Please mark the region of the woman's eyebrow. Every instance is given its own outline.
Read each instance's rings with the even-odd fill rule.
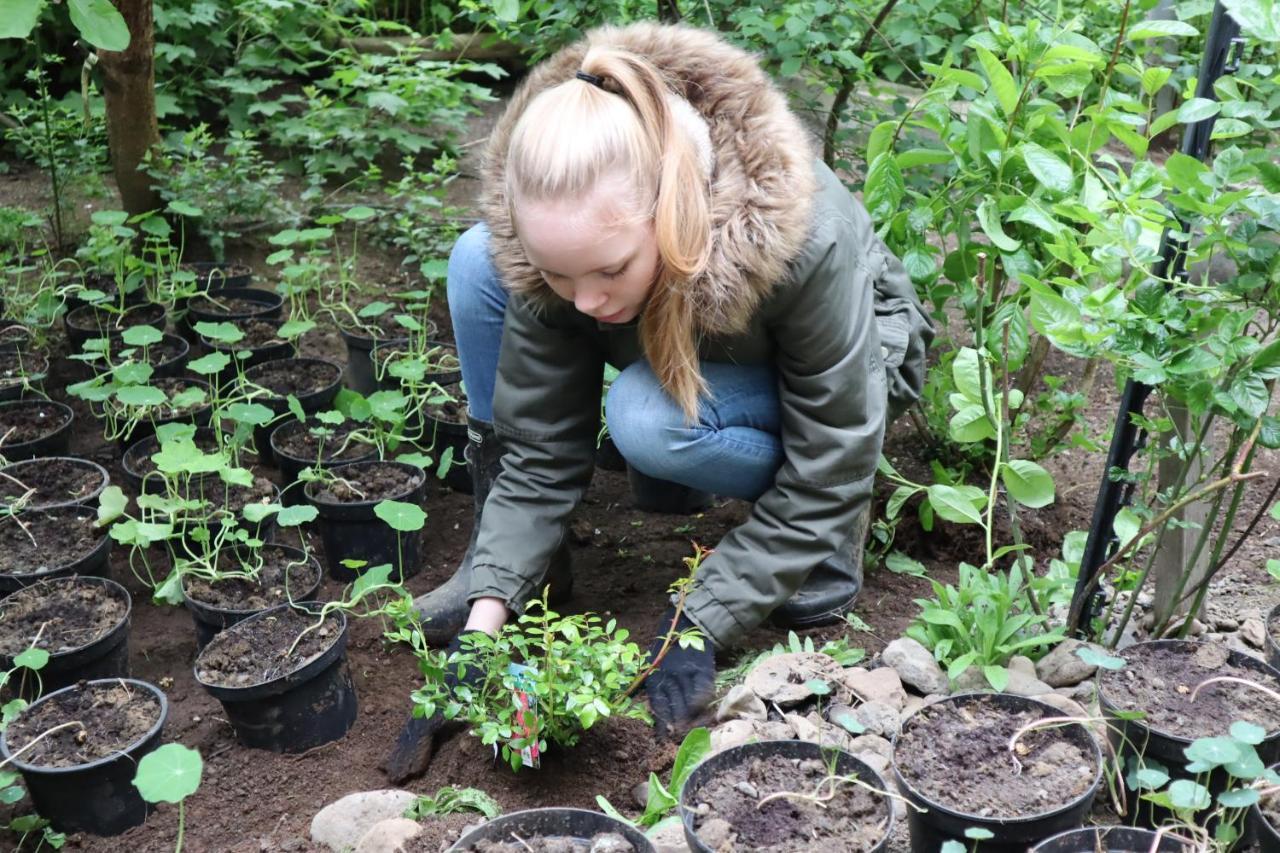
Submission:
[[[620,268],[630,263],[638,252],[633,251],[631,254],[620,260],[589,271],[587,274],[591,274]],[[560,277],[568,277],[556,272],[537,267],[533,267],[537,272],[548,275]]]

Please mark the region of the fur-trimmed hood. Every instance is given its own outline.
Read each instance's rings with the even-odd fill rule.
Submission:
[[[514,231],[504,188],[505,158],[513,128],[529,101],[540,92],[573,77],[590,45],[607,44],[644,56],[669,77],[676,89],[707,122],[714,155],[714,169],[711,176],[712,250],[706,269],[690,286],[701,331],[714,335],[739,334],[803,247],[810,230],[812,201],[816,188],[813,154],[806,131],[787,106],[785,97],[748,53],[727,43],[714,33],[685,26],[647,23],[598,29],[539,64],[519,86],[490,137],[484,156],[482,209],[491,233],[490,247],[496,267],[510,290],[540,300],[558,299],[528,261]]]

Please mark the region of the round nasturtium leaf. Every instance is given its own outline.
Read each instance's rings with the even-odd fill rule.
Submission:
[[[196,791],[201,781],[203,762],[199,752],[177,743],[169,743],[162,746],[147,755],[139,762],[133,783],[145,801],[152,803],[164,802],[178,803]]]
[[[374,507],[375,515],[395,530],[402,532],[413,532],[423,528],[427,514],[415,504],[389,500],[383,500]]]

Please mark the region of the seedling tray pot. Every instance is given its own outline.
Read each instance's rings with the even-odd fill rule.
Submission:
[[[355,502],[335,502],[316,498],[318,482],[306,485],[305,496],[318,510],[327,571],[331,578],[344,582],[354,581],[358,575],[356,571],[342,564],[342,560],[360,560],[365,562],[364,568],[390,563],[393,567],[399,566],[401,579],[413,576],[421,567],[421,531],[400,534],[376,516],[375,508],[381,499]],[[337,477],[344,476],[344,472],[359,471],[361,466],[390,465],[415,474],[415,484],[405,494],[393,496],[388,499],[414,504],[420,503],[426,491],[426,473],[408,463],[389,461],[349,462],[331,469]]]
[[[68,406],[62,403],[50,400],[24,399],[10,402],[0,403],[0,413],[21,408],[51,407],[57,411],[50,420],[47,431],[38,437],[29,441],[0,444],[0,455],[11,462],[47,456],[58,456],[66,454],[69,446],[71,427],[75,418],[74,411]]]
[[[196,600],[184,588],[185,604],[192,616],[195,629],[198,650],[202,650],[214,636],[225,629],[266,609],[239,609],[219,607]],[[298,548],[273,542],[268,547],[286,552],[292,562],[305,559],[313,568],[314,580],[296,589],[289,588],[290,599],[294,601],[313,600],[323,580],[323,574],[317,561]]]
[[[856,774],[858,779],[878,791],[886,791],[884,780],[870,767],[846,751],[809,741],[791,740],[769,740],[749,743],[727,749],[711,756],[700,763],[689,775],[679,794],[679,811],[687,844],[694,853],[715,853],[714,849],[703,842],[695,829],[697,815],[694,810],[694,804],[700,790],[717,776],[735,767],[760,759],[779,758],[789,760],[816,760],[827,764],[835,753],[835,771],[841,775]],[[893,832],[894,818],[892,806],[887,797],[880,797],[886,820],[884,837],[866,853],[877,853],[886,849]]]
[[[280,753],[298,753],[342,738],[355,722],[357,715],[357,699],[345,654],[347,645],[347,619],[339,611],[340,635],[329,648],[299,669],[263,683],[245,687],[228,687],[206,683],[199,678],[200,657],[209,651],[207,645],[196,660],[196,680],[220,702],[240,742],[245,746]],[[286,604],[270,608],[248,617],[222,632],[247,632],[256,623],[293,606]],[[304,605],[319,614],[319,604]]]
[[[42,501],[35,496],[24,506],[24,510],[43,510],[77,506],[96,507],[98,499],[109,484],[110,478],[108,471],[96,462],[84,458],[67,456],[42,457],[14,463],[0,468],[0,474],[22,481],[25,476],[39,467],[57,463],[66,463],[93,473],[97,478],[96,485],[89,491],[80,497]]]
[[[101,679],[126,678],[130,675],[128,638],[130,629],[132,601],[128,591],[121,585],[107,578],[89,576],[60,578],[43,582],[43,586],[95,585],[103,588],[110,597],[123,602],[125,606],[124,616],[110,631],[89,643],[76,648],[51,654],[46,665],[39,670],[38,677],[24,677],[19,686],[19,696],[32,701],[38,693],[47,694],[82,681]],[[13,667],[12,658],[0,658],[0,664],[6,669]],[[30,672],[23,670],[24,676]]]
[[[1158,846],[1156,846],[1157,835],[1156,831],[1120,826],[1090,827],[1071,830],[1049,838],[1032,848],[1032,853],[1192,853],[1195,847],[1168,835],[1160,836]]]
[[[1092,782],[1084,792],[1071,801],[1032,815],[1015,817],[985,817],[960,811],[933,800],[916,790],[900,771],[897,754],[902,731],[906,731],[912,723],[909,717],[894,738],[893,771],[898,790],[909,802],[907,811],[912,853],[936,853],[946,841],[955,840],[974,853],[1024,853],[1030,846],[1064,831],[1080,827],[1089,813],[1095,796],[1102,782],[1102,749],[1089,728],[1078,724],[1063,728],[1062,732],[1071,732],[1076,746],[1086,750],[1096,771]],[[1014,712],[1031,709],[1040,711],[1043,717],[1062,717],[1062,712],[1047,704],[1029,698],[1008,694],[968,693],[955,695],[925,708],[943,703],[962,704],[978,700],[991,701]],[[963,834],[974,826],[993,833],[989,840],[972,841]]]
[[[466,833],[449,849],[450,853],[467,850],[481,842],[501,843],[515,841],[516,836],[524,839],[553,836],[568,837],[587,844],[593,836],[603,833],[614,833],[626,839],[637,853],[654,853],[655,847],[643,833],[623,822],[602,813],[581,809],[553,807],[524,810],[497,817]]]
[[[109,572],[109,556],[113,541],[104,529],[93,549],[68,563],[45,568],[30,573],[0,573],[0,595],[5,595],[43,580],[72,576],[106,577]],[[86,507],[75,506],[48,510],[34,510],[22,513],[21,517],[25,520],[38,513],[77,513],[93,519],[97,513]]]
[[[272,432],[270,441],[271,453],[281,473],[282,501],[285,506],[305,504],[304,488],[294,485],[303,471],[317,466],[316,460],[309,458],[305,459],[283,452],[278,445],[277,436],[287,435],[286,431],[306,428],[311,425],[294,420],[282,425]],[[377,449],[372,445],[365,445],[366,451],[353,458],[346,458],[339,461],[322,461],[317,464],[322,469],[332,469],[344,464],[371,460],[377,455]]]
[[[132,783],[138,763],[144,756],[159,746],[168,712],[167,699],[162,691],[147,682],[131,679],[123,679],[131,688],[152,693],[159,700],[160,712],[157,720],[148,732],[127,748],[109,757],[75,767],[38,767],[26,763],[21,756],[12,759],[12,765],[20,771],[36,810],[55,830],[66,833],[83,832],[101,836],[117,835],[144,822],[151,808],[142,798]],[[6,738],[0,734],[0,752],[7,760],[13,757]],[[77,684],[49,694],[35,704],[49,701],[52,697],[80,688]],[[119,683],[119,678],[90,681],[88,685]]]
[[[322,359],[300,357],[292,359],[278,359],[274,362],[322,363],[334,368],[335,378],[324,387],[295,395],[304,414],[309,416],[330,408],[342,385],[343,370],[341,366]],[[261,463],[270,465],[274,463],[270,440],[273,432],[283,422],[277,419],[289,409],[286,396],[255,397],[255,402],[259,403],[272,411],[277,418],[268,425],[254,427],[254,441]],[[255,368],[249,368],[246,372],[246,379],[253,380],[248,374]],[[261,368],[261,364],[254,366]]]
[[[1280,853],[1280,826],[1267,820],[1262,812],[1260,804],[1255,804],[1250,808],[1249,819],[1250,827],[1256,844],[1260,853]],[[1270,768],[1280,775],[1280,763]]]

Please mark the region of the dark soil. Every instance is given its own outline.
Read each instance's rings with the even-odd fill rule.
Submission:
[[[50,403],[34,402],[25,402],[20,405],[6,406],[0,407],[0,456],[4,446],[30,442],[51,434],[64,425],[71,415]]]
[[[205,269],[189,264],[182,264],[180,269],[194,273],[197,277],[197,283],[205,289],[222,287],[224,282],[230,278],[252,273],[251,269],[247,265],[236,263],[229,263],[218,269]]]
[[[220,609],[236,611],[259,611],[300,598],[315,587],[320,577],[320,568],[313,560],[297,561],[295,556],[277,546],[267,544],[257,552],[263,563],[257,567],[258,577],[256,581],[245,578],[229,578],[214,582],[193,577],[184,586],[188,597],[200,603]],[[223,550],[216,560],[216,570],[224,572],[241,571],[240,552]],[[246,557],[246,562],[252,567],[257,564],[252,557]]]
[[[100,308],[77,309],[73,316],[68,314],[68,322],[71,327],[83,332],[111,335],[116,335],[129,328],[140,326],[155,326],[163,330],[165,319],[165,308],[160,305],[150,304],[127,308],[123,313]]]
[[[1190,695],[1200,683],[1212,677],[1231,676],[1249,680],[1274,690],[1280,690],[1280,680],[1257,669],[1232,665],[1227,660],[1228,649],[1225,645],[1213,643],[1189,643],[1180,647],[1157,646],[1141,644],[1122,650],[1118,653],[1127,663],[1122,669],[1106,671],[1101,676],[1100,689],[1104,698],[1120,710],[1145,712],[1144,724],[1161,733],[1192,739],[1227,734],[1232,722],[1243,720],[1260,726],[1270,734],[1280,730],[1280,705],[1263,693],[1238,684],[1214,684],[1200,691],[1194,703]]]
[[[232,317],[260,313],[268,310],[272,307],[268,302],[241,297],[218,297],[216,301],[206,296],[199,296],[191,300],[188,310],[195,310],[205,315],[223,317]],[[264,291],[264,296],[271,296]]]
[[[34,705],[11,724],[3,736],[11,751],[21,749],[52,728],[71,721],[81,722],[84,727],[70,726],[43,738],[22,755],[22,760],[29,764],[44,767],[72,767],[109,757],[135,744],[147,734],[159,719],[161,708],[159,700],[151,693],[119,681],[74,689]]]
[[[188,351],[181,339],[167,334],[162,341],[145,347],[130,347],[117,340],[112,345],[108,355],[110,366],[117,366],[128,361],[138,362],[143,360],[154,368],[171,363]],[[117,355],[126,350],[130,352],[129,359],[121,359]],[[105,370],[106,366],[96,369]]]
[[[108,586],[76,578],[67,578],[41,582],[13,593],[0,601],[0,658],[11,659],[20,652],[33,645],[55,654],[81,648],[106,635],[125,618],[128,608],[124,599],[112,595]]]
[[[20,349],[29,346],[32,338],[30,330],[20,324],[11,324],[0,328],[0,347],[8,347]]]
[[[276,496],[276,486],[269,480],[260,476],[256,476],[251,487],[227,484],[215,475],[209,478],[194,478],[188,481],[186,496],[190,499],[201,499],[217,508],[224,508],[238,516],[245,506],[255,502],[270,503]]]
[[[11,349],[9,350],[0,350],[0,389],[43,378],[48,370],[48,360],[42,353]]]
[[[149,409],[151,420],[165,420],[172,419],[199,411],[210,405],[210,401],[207,393],[199,400],[181,408],[173,406],[172,401],[175,396],[192,388],[201,387],[191,380],[177,377],[152,378],[147,384],[160,390],[166,395],[168,401]],[[114,399],[110,405],[120,406]]]
[[[463,849],[477,853],[590,853],[634,853],[634,846],[618,833],[600,833],[588,840],[562,836],[514,836],[508,841],[480,841]]]
[[[457,841],[469,827],[483,822],[483,816],[473,812],[465,812],[432,817],[422,822],[422,832],[401,846],[403,853],[441,853]]]
[[[94,527],[95,515],[83,509],[63,508],[0,518],[0,573],[25,575],[47,571],[69,565],[91,553],[107,533]]]
[[[317,463],[353,461],[367,457],[376,450],[372,445],[356,440],[348,440],[355,427],[348,425],[330,427],[311,420],[305,423],[294,420],[284,424],[276,430],[272,437],[273,447],[287,456],[311,464]],[[311,429],[318,426],[324,428],[328,434],[322,437],[312,434]]]
[[[422,471],[391,463],[375,463],[337,472],[343,480],[336,482],[328,482],[314,492],[314,497],[317,501],[332,503],[358,503],[400,498],[408,494],[422,482],[425,475]]]
[[[318,616],[290,609],[271,616],[243,622],[218,634],[196,659],[196,675],[205,684],[227,687],[248,687],[267,682],[300,669],[330,648],[341,636],[341,622],[337,616],[329,617],[317,628]]]
[[[49,505],[79,501],[89,496],[105,484],[102,471],[69,457],[35,459],[0,468],[0,506],[9,506],[25,496],[25,509],[37,509]]]
[[[284,339],[278,334],[282,321],[257,318],[251,318],[230,321],[244,333],[244,338],[234,344],[229,345],[216,341],[210,345],[215,349],[238,351],[247,349],[254,350],[284,343]]]
[[[962,705],[949,702],[927,706],[915,715],[898,738],[894,758],[904,779],[923,796],[954,810],[983,817],[1002,818],[1032,817],[1065,806],[1085,793],[1097,777],[1099,769],[1096,757],[1084,745],[1086,736],[1080,727],[1035,730],[1020,737],[1012,755],[1008,743],[1017,730],[1048,715],[1032,708],[1016,712],[996,704],[994,699],[984,696]]]
[[[284,397],[290,394],[300,396],[320,391],[329,387],[341,377],[341,368],[333,364],[320,361],[304,359],[281,359],[254,366],[246,371],[246,379],[272,392],[275,396]]]
[[[734,767],[712,779],[697,792],[695,825],[703,842],[719,853],[748,850],[781,853],[808,851],[817,849],[870,850],[884,838],[888,830],[890,811],[885,799],[854,783],[845,783],[833,788],[835,795],[821,803],[799,796],[768,798],[778,792],[827,797],[834,792],[827,766],[822,761],[777,757],[756,759]]]
[[[450,400],[440,403],[430,404],[423,407],[428,417],[442,422],[456,424],[467,424],[467,404],[465,400]]]

